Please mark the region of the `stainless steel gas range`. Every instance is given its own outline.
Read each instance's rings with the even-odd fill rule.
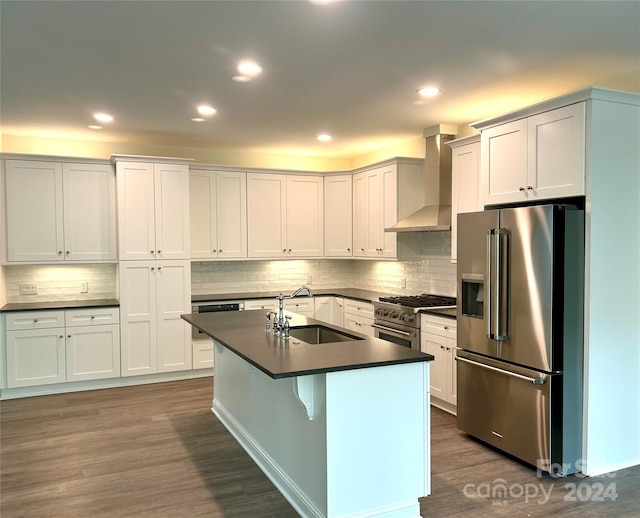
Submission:
[[[422,294],[423,295],[406,296],[380,297],[378,302],[373,301],[374,311],[374,322],[375,336],[415,350],[420,350],[420,318],[418,313],[424,309],[443,309],[456,307],[456,298],[436,295]]]

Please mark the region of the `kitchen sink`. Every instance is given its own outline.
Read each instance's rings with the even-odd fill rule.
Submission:
[[[320,325],[312,325],[308,326],[290,327],[290,337],[295,338],[310,344],[320,344],[342,342],[346,341],[363,340],[363,338],[345,333]]]

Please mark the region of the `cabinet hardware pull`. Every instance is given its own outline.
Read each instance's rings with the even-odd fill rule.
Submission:
[[[219,252],[217,253],[222,253],[222,249],[221,249],[217,251]]]
[[[286,249],[283,249],[283,253],[286,253]]]
[[[38,321],[37,317],[36,319],[35,317],[33,320],[34,323],[37,323]]]
[[[70,338],[73,336],[70,334],[66,336],[69,338]]]
[[[529,190],[533,190],[533,188],[530,184],[529,186],[527,186],[528,191]]]
[[[292,251],[292,249],[288,249],[288,252],[291,253]]]
[[[70,253],[70,251],[66,251],[66,255],[69,255]]]
[[[524,192],[525,190],[526,189],[522,186],[520,186],[519,189],[519,191]]]
[[[351,252],[351,249],[349,248],[347,248],[347,252]]]
[[[444,346],[441,345],[440,348],[443,349],[444,349]]]
[[[153,254],[156,252],[154,250],[150,250],[150,253]]]
[[[160,265],[158,268],[159,272],[162,268]]]
[[[96,316],[92,315],[90,316],[91,320],[95,319],[95,317]]]
[[[154,267],[150,267],[150,269],[152,272],[155,268]]]
[[[63,339],[65,337],[63,335],[59,335],[59,339]]]
[[[58,255],[62,255],[62,251],[58,251],[58,253],[57,251]]]
[[[161,254],[161,250],[157,250],[157,253],[160,254]]]

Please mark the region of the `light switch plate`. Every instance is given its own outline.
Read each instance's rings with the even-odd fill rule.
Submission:
[[[88,281],[81,281],[80,286],[80,293],[88,293],[89,290],[88,285]]]

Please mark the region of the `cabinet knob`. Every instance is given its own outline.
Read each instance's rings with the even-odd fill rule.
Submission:
[[[362,251],[360,252],[364,252],[364,248],[359,249]]]
[[[65,337],[63,335],[59,335],[59,339],[63,339]]]
[[[519,189],[519,191],[524,192],[525,190],[526,189],[522,186],[520,186]]]
[[[288,252],[291,253],[292,251],[292,249],[288,249]]]
[[[219,248],[218,253],[222,253],[222,249],[220,249]]]
[[[37,323],[38,321],[37,317],[36,319],[35,317],[33,320],[34,323]]]
[[[161,254],[161,250],[157,250],[157,253],[160,254]]]
[[[70,338],[73,336],[70,334],[66,336],[69,338]]]
[[[351,249],[349,248],[347,248],[347,252],[351,252]]]
[[[443,350],[445,347],[441,345],[440,348]]]
[[[94,320],[95,318],[94,314],[93,316],[92,314],[90,317],[91,320]]]
[[[66,255],[69,255],[70,253],[70,251],[66,251]]]
[[[159,272],[162,268],[160,265],[158,268]]]
[[[150,270],[153,271],[155,270],[155,267],[150,267]]]
[[[283,253],[286,253],[286,249],[283,249]]]
[[[150,250],[150,253],[153,254],[156,252],[154,250]]]
[[[58,255],[62,255],[62,251],[58,251],[58,253],[57,251]]]
[[[529,190],[533,190],[533,188],[530,184],[529,186],[527,186],[528,191]]]

